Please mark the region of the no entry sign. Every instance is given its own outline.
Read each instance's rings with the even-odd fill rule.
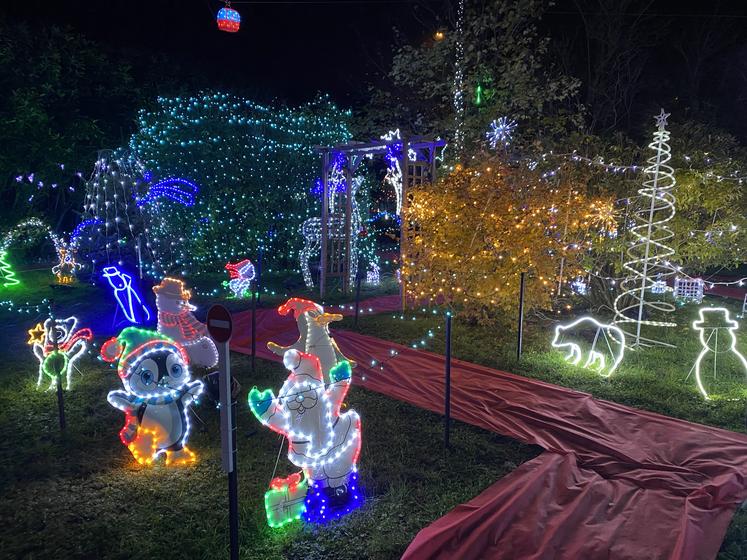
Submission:
[[[213,305],[209,310],[207,316],[207,324],[208,332],[215,341],[219,343],[225,343],[230,340],[232,332],[232,319],[228,310],[223,305]]]

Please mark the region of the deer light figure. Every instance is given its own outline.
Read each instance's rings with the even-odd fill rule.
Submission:
[[[304,245],[299,254],[300,258],[300,265],[307,288],[314,288],[314,283],[309,264],[310,259],[320,252],[322,240],[322,219],[318,217],[313,217],[306,220],[301,224],[300,231],[304,239]],[[351,246],[349,282],[354,283],[357,273],[358,259],[357,234],[361,226],[361,217],[356,195],[364,179],[356,177],[351,182],[351,188],[348,195],[352,197],[351,230]],[[331,212],[328,218],[328,240],[344,243],[346,237],[345,214],[338,212]]]

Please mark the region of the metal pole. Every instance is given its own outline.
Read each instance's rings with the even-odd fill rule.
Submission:
[[[402,183],[401,192],[402,198],[400,206],[400,281],[401,301],[402,311],[404,312],[406,308],[406,290],[404,270],[404,262],[406,255],[406,240],[407,228],[405,216],[406,216],[406,211],[409,182],[409,144],[408,139],[403,133],[402,138],[402,152],[400,162],[402,178]]]
[[[64,395],[62,387],[62,379],[61,381],[62,370],[56,370],[56,388],[58,408],[58,414],[60,430],[64,433],[66,429],[66,422],[64,406]],[[53,313],[49,313],[52,320],[51,339],[52,337],[53,352],[56,354],[59,348],[57,339],[56,322]]]
[[[323,162],[322,183],[323,187],[322,200],[321,231],[320,268],[319,284],[320,292],[320,298],[324,299],[325,289],[326,273],[327,269],[329,224],[328,200],[329,194],[329,151],[323,152]]]
[[[232,437],[233,449],[232,454],[233,470],[228,474],[229,508],[230,549],[230,556],[231,560],[239,560],[239,523],[237,471],[236,467],[237,459],[237,437],[236,414],[237,402],[231,397]]]
[[[137,245],[136,247],[137,251],[138,263],[139,277],[141,281],[143,278],[142,261],[141,250],[142,252],[141,245],[141,239],[140,234],[137,239]]]
[[[523,335],[523,313],[524,305],[525,283],[525,272],[521,272],[520,279],[519,309],[518,328],[517,351],[517,361],[521,359]]]
[[[230,369],[229,342],[217,343],[219,354],[219,386],[221,409],[222,456],[224,469],[228,475],[229,515],[230,555],[231,560],[239,560],[238,504],[237,474],[236,402],[232,394],[232,381]]]
[[[450,422],[450,405],[451,383],[451,332],[452,316],[450,311],[447,311],[446,316],[446,332],[445,367],[445,403],[444,436],[444,444],[445,448],[449,448]]]
[[[257,304],[259,304],[260,296],[262,285],[262,276],[263,254],[263,249],[261,246],[259,249],[258,258],[256,290],[257,294],[256,293]]]
[[[343,289],[343,293],[347,295],[352,287],[351,282],[350,273],[353,261],[351,252],[353,243],[352,234],[352,210],[353,206],[352,185],[352,156],[348,156],[345,167],[346,190],[345,195],[346,204],[345,209],[345,235],[344,239],[345,255],[344,266]]]
[[[256,341],[256,315],[258,295],[253,286],[252,287],[252,308],[251,323],[252,327],[251,346],[251,370],[254,374],[255,370]]]

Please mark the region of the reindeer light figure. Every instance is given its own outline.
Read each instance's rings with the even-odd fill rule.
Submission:
[[[318,217],[313,217],[306,220],[301,224],[300,231],[304,239],[304,245],[299,254],[302,273],[307,288],[314,288],[314,283],[310,268],[309,262],[321,249],[321,242],[331,241],[344,243],[346,239],[346,222],[344,213],[333,212],[328,216],[327,240],[322,240],[322,219]],[[349,280],[351,284],[356,280],[358,261],[357,232],[361,230],[361,219],[359,206],[356,200],[357,193],[363,182],[363,178],[357,177],[351,180],[351,189],[349,194],[352,198],[351,229],[350,247],[351,247]],[[330,196],[334,197],[334,188]]]

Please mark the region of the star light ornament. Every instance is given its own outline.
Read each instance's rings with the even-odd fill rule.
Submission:
[[[66,379],[65,390],[71,389],[72,373],[77,361],[84,355],[93,339],[93,332],[88,328],[78,329],[78,319],[72,316],[65,319],[57,319],[47,318],[43,324],[37,323],[33,328],[28,330],[29,338],[27,342],[39,362],[37,387],[41,386],[45,378],[50,379],[49,390],[54,389],[58,374]]]
[[[668,143],[670,135],[666,128],[668,114],[662,110],[655,118],[657,129],[649,146],[655,153],[649,159],[644,172],[647,177],[633,202],[634,225],[629,230],[632,237],[627,252],[627,259],[623,266],[629,275],[621,283],[622,291],[613,302],[616,316],[614,323],[621,326],[633,338],[632,347],[651,345],[670,345],[641,335],[642,326],[661,327],[675,327],[675,322],[649,319],[652,313],[671,313],[676,308],[672,303],[658,299],[646,299],[647,294],[651,294],[655,286],[660,286],[669,277],[675,274],[675,270],[669,261],[676,251],[666,244],[675,236],[667,225],[675,215],[675,197],[672,191],[676,183],[672,167],[667,162],[672,158]]]
[[[513,133],[517,125],[517,123],[513,120],[509,121],[507,117],[503,116],[496,120],[493,120],[490,124],[490,128],[486,133],[486,137],[490,145],[491,149],[496,149],[500,147],[508,147],[512,139]]]
[[[725,308],[715,308],[705,307],[699,309],[699,320],[693,321],[692,328],[698,331],[702,349],[688,376],[694,371],[698,389],[706,400],[710,400],[709,392],[706,388],[701,370],[702,363],[713,363],[713,377],[716,378],[716,365],[718,355],[731,352],[739,361],[747,376],[747,360],[736,348],[736,339],[735,332],[738,328],[738,322],[730,317],[729,311]],[[719,349],[719,335],[727,335],[725,350],[723,344]],[[709,319],[714,320],[709,324]],[[709,331],[707,337],[705,331]]]
[[[623,331],[614,325],[604,324],[591,317],[583,317],[565,325],[557,325],[551,345],[555,348],[568,350],[565,360],[572,364],[596,371],[604,377],[609,377],[619,366],[624,356],[625,342],[625,336]],[[594,329],[593,341],[585,359],[582,345],[586,345],[582,331]]]

